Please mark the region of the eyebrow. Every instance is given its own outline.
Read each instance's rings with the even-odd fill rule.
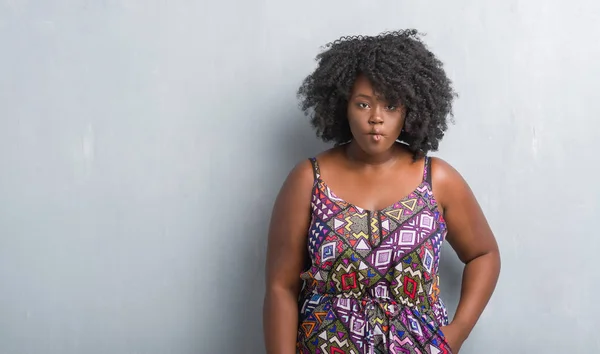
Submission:
[[[361,97],[369,99],[373,98],[372,97],[366,94],[360,93],[353,96],[356,97]]]

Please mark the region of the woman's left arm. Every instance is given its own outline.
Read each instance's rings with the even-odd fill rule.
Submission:
[[[491,297],[494,290],[499,276],[501,265],[499,250],[495,237],[471,189],[459,173],[451,166],[443,160],[436,158],[432,158],[432,186],[434,195],[442,210],[448,231],[447,240],[465,266],[463,274],[460,298],[455,315],[451,323],[442,329],[451,348],[456,353],[475,325]]]

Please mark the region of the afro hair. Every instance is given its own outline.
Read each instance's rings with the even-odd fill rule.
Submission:
[[[421,40],[418,32],[413,29],[382,33],[376,36],[357,36],[343,37],[325,46],[324,50],[316,58],[318,64],[316,69],[304,79],[298,91],[302,111],[309,117],[318,137],[327,142],[333,142],[338,145],[348,142],[352,137],[347,117],[347,107],[350,94],[355,80],[359,74],[365,75],[373,86],[376,93],[388,102],[401,103],[406,109],[404,128],[398,139],[407,144],[415,159],[432,151],[436,151],[448,127],[448,119],[452,119],[452,102],[456,95],[439,59],[431,52]]]

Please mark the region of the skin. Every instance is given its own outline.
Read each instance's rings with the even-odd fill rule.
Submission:
[[[380,210],[392,204],[415,189],[421,183],[424,163],[423,159],[414,161],[411,153],[401,144],[395,142],[403,127],[406,110],[402,105],[386,102],[378,97],[367,78],[360,76],[356,79],[348,104],[348,118],[353,137],[351,143],[326,151],[318,156],[322,177],[340,198],[367,210]],[[286,179],[276,199],[269,228],[266,267],[266,291],[263,314],[266,349],[269,354],[291,354],[296,352],[295,346],[298,327],[298,296],[301,286],[299,275],[305,266],[307,237],[310,217],[310,202],[314,178],[311,163],[304,160],[292,170]],[[448,227],[447,240],[465,266],[463,276],[460,301],[453,321],[442,329],[451,348],[457,353],[476,323],[493,293],[500,271],[500,257],[496,240],[472,191],[459,173],[442,159],[432,157],[432,189]]]

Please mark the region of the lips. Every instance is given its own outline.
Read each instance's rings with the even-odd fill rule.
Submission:
[[[375,131],[371,131],[368,135],[370,135],[372,140],[373,139],[376,142],[382,141],[383,135],[380,130],[373,130]]]

